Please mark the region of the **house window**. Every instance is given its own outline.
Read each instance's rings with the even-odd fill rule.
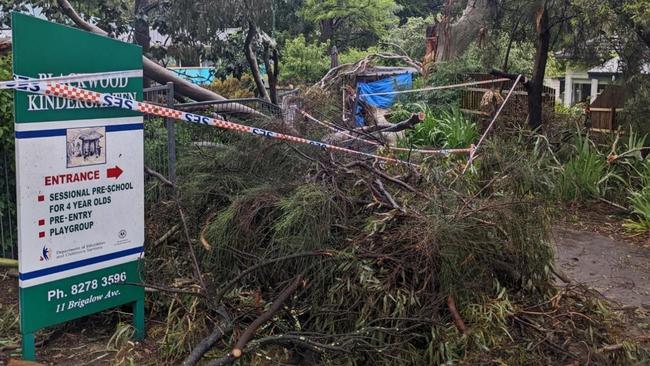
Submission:
[[[589,84],[577,83],[573,85],[573,105],[583,102],[589,102],[591,95],[591,85]]]

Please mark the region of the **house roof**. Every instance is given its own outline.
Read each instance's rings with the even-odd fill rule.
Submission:
[[[614,74],[618,74],[622,73],[623,66],[620,57],[614,57],[603,64],[595,67],[588,70],[588,74],[605,74],[609,75]],[[643,74],[650,74],[650,63],[643,65],[641,72]]]

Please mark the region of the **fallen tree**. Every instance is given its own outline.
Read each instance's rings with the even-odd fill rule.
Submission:
[[[171,71],[144,56],[143,57],[143,71],[145,77],[155,81],[162,85],[170,82],[174,83],[174,87],[175,93],[192,99],[196,101],[224,101],[228,99],[223,96],[194,84],[180,77]],[[81,29],[97,34],[108,37],[108,33],[95,25],[86,21],[81,17],[67,0],[57,0],[60,10]],[[227,112],[241,114],[258,114],[260,113],[251,108],[238,104],[215,105],[214,110],[218,112]]]
[[[627,341],[610,332],[609,323],[597,304],[580,288],[557,290],[553,286],[549,223],[545,205],[521,190],[537,178],[521,161],[523,153],[502,142],[486,145],[475,173],[462,175],[465,159],[421,159],[417,170],[403,165],[382,165],[376,161],[329,154],[310,146],[296,146],[274,141],[252,142],[248,136],[227,135],[228,144],[219,149],[190,151],[179,162],[177,189],[190,224],[199,260],[200,276],[187,252],[187,237],[177,244],[150,248],[147,278],[151,282],[179,278],[192,279],[187,290],[200,286],[205,296],[170,294],[184,308],[201,310],[181,311],[166,329],[185,336],[169,338],[175,349],[181,349],[169,361],[187,357],[185,366],[201,362],[217,365],[269,362],[299,364],[417,365],[463,362],[470,364],[489,363],[495,360],[510,364],[565,364],[588,361],[606,365],[624,354],[620,349],[599,353],[590,351]],[[163,236],[178,219],[177,209],[161,204],[170,214],[156,213]],[[295,127],[311,136],[319,133],[299,122]],[[411,117],[402,126],[412,125],[418,117]]]

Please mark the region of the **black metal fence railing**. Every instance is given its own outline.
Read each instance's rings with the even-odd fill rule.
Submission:
[[[174,183],[176,177],[176,127],[174,119],[156,117],[145,115],[144,144],[144,158],[146,166],[164,175]],[[164,85],[159,85],[143,89],[143,99],[147,102],[173,108],[175,103],[174,98],[174,86],[171,82]],[[145,177],[145,199],[147,203],[156,202],[166,197],[169,191],[165,188],[158,184],[152,184],[151,177]]]
[[[205,109],[211,108],[217,113],[226,117],[236,117],[247,116],[249,119],[252,115],[251,112],[256,112],[264,116],[276,119],[282,119],[283,115],[283,111],[279,106],[262,99],[256,98],[243,98],[239,99],[215,100],[177,104],[175,108],[186,111],[199,111]]]
[[[13,149],[8,149],[7,146],[0,146],[0,258],[6,258],[17,259],[18,252],[17,247],[16,207],[16,196],[15,175],[13,171],[14,153]]]

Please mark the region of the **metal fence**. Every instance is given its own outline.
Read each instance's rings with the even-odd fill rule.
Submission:
[[[17,259],[17,239],[16,216],[16,197],[15,176],[13,168],[14,162],[14,151],[6,146],[0,146],[0,257]]]
[[[156,117],[145,115],[144,144],[144,160],[146,166],[164,175],[170,180],[174,182],[176,178],[176,146],[175,142],[176,138],[176,130],[175,121],[169,118],[163,119]],[[173,108],[174,106],[174,86],[171,82],[164,85],[150,87],[143,90],[143,99],[150,103]],[[151,177],[145,176],[145,199],[147,203],[156,202],[167,197],[169,190],[154,182]]]

